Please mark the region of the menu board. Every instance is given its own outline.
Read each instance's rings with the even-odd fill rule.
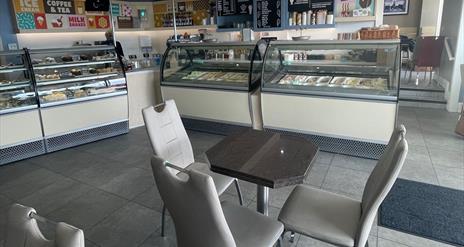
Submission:
[[[236,13],[236,0],[217,0],[217,12],[218,16],[222,16],[235,15]]]
[[[274,28],[278,28],[282,27],[282,14],[281,7],[282,0],[256,0],[256,14],[255,18],[256,27],[259,29]]]
[[[245,15],[249,15],[253,14],[253,1],[251,0],[237,0],[237,14]]]
[[[308,11],[311,9],[310,2],[312,1],[308,0],[288,0],[288,8],[289,12],[303,12]]]
[[[62,29],[60,30],[73,29],[83,30],[92,29],[105,29],[109,28],[111,24],[108,13],[94,13],[90,15],[85,12],[85,0],[32,0],[28,1],[20,0],[11,0],[13,3],[17,27],[20,30],[40,30],[44,31],[54,29]]]
[[[334,0],[311,0],[311,8],[312,10],[316,10],[321,9],[326,10],[329,12],[333,12],[334,8]]]

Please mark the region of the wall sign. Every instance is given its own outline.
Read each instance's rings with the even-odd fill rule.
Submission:
[[[311,6],[310,5],[310,0],[288,0],[288,8],[290,12],[302,12],[309,11]]]
[[[115,16],[119,16],[121,15],[120,10],[120,4],[116,3],[113,3],[111,6],[111,10],[113,15]]]
[[[16,13],[21,12],[34,12],[32,13],[39,12],[44,12],[44,7],[43,0],[14,0],[13,2],[14,8]]]
[[[68,17],[69,27],[72,28],[85,28],[87,27],[86,22],[86,16],[80,15],[71,15],[69,16]]]
[[[65,29],[69,27],[69,21],[67,17],[68,16],[57,14],[46,14],[47,25],[48,29]]]
[[[237,0],[237,10],[238,14],[246,15],[250,15],[253,14],[253,1],[251,0]]]
[[[50,14],[75,14],[74,0],[44,0],[44,3],[45,13]]]
[[[282,0],[256,0],[256,12],[255,21],[257,29],[272,28],[278,28],[282,27],[282,15],[281,6]]]

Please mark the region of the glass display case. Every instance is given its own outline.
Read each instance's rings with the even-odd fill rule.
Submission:
[[[36,96],[29,68],[28,59],[25,50],[18,50],[20,51],[0,52],[0,114],[5,113],[14,112],[27,109],[36,108],[37,106]]]
[[[347,98],[397,101],[399,92],[400,56],[399,42],[397,40],[349,41],[274,41],[270,43],[266,54],[263,71],[262,70],[263,91],[342,97]]]
[[[52,49],[30,50],[31,61],[37,87],[39,99],[41,106],[47,106],[95,99],[113,96],[127,93],[126,82],[123,69],[113,46],[91,46],[87,47],[76,47],[64,49]]]
[[[191,87],[206,88],[227,89],[243,91],[251,91],[259,86],[262,66],[262,57],[258,51],[258,47],[256,42],[225,42],[221,43],[172,43],[165,53],[163,60],[161,80],[161,85]]]

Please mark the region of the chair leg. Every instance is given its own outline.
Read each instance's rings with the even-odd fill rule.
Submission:
[[[295,232],[291,231],[290,234],[290,240],[289,240],[292,244],[294,242],[295,238]]]
[[[165,235],[165,218],[166,208],[164,204],[163,203],[162,215],[161,224],[162,222],[161,227],[161,237],[164,237]]]
[[[366,241],[365,247],[369,247],[368,241]]]
[[[430,75],[429,84],[433,84],[432,83],[433,79],[432,81],[433,71],[433,67],[431,67],[430,71]]]
[[[409,76],[408,83],[412,82],[411,81],[412,75],[412,73],[414,66],[411,66],[410,70],[409,71]]]
[[[275,246],[279,247],[283,247],[282,236],[280,236],[277,241],[277,245]]]
[[[243,205],[243,198],[239,184],[238,179],[235,179],[234,181],[237,192],[239,198],[239,202],[242,207]]]

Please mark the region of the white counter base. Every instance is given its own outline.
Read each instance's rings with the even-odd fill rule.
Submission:
[[[251,126],[251,120],[248,101],[248,92],[204,89],[194,88],[180,87],[162,86],[161,88],[164,100],[174,99],[182,117],[230,124],[244,126]]]

